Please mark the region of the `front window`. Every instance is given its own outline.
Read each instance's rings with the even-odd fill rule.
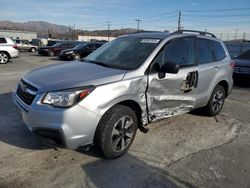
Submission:
[[[137,68],[142,64],[155,48],[158,44],[160,41],[160,39],[155,39],[136,37],[123,37],[114,40],[102,46],[85,58],[86,61],[93,62],[99,62],[109,67],[116,68],[118,68],[128,70],[132,70]]]

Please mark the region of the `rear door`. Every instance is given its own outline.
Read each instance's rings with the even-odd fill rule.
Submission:
[[[197,38],[197,54],[199,69],[199,81],[197,93],[197,107],[206,105],[207,102],[210,96],[210,86],[217,73],[219,70],[218,64],[216,62],[216,51],[214,50],[213,41],[208,39],[201,38]]]
[[[168,42],[165,46],[159,53],[154,60],[150,66],[148,78],[147,100],[149,119],[150,121],[154,121],[160,119],[171,116],[188,112],[195,106],[196,100],[196,96],[198,80],[198,67],[196,61],[196,36],[190,36],[188,37],[183,37],[174,39]],[[159,69],[167,62],[175,62],[180,65],[179,73],[174,74],[166,73],[164,77],[159,75]]]

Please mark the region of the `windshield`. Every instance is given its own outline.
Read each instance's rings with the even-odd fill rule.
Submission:
[[[106,65],[106,66],[128,70],[132,70],[135,69],[141,65],[146,59],[158,44],[160,40],[160,39],[147,39],[139,37],[123,37],[114,40],[102,46],[85,58],[86,61],[93,62],[99,62]]]
[[[52,47],[56,47],[61,45],[63,43],[57,43],[53,45],[52,46]]]
[[[73,48],[76,49],[80,49],[84,47],[85,45],[86,47],[86,43],[82,43],[77,45]]]

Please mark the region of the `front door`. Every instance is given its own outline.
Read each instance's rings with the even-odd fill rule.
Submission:
[[[196,61],[196,49],[195,45],[196,41],[195,35],[190,37],[182,37],[173,39],[166,44],[153,61],[150,67],[148,77],[147,101],[148,109],[149,120],[153,121],[167,117],[171,116],[185,113],[191,110],[195,106],[196,98],[196,93],[198,81],[198,67]],[[161,67],[166,66],[167,68],[168,62],[173,62],[180,65],[179,73],[166,73],[164,74],[160,73]]]

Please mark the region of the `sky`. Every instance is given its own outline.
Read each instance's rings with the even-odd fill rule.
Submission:
[[[42,0],[0,0],[1,9],[0,14],[0,20],[8,20],[17,22],[34,21],[46,21],[57,24],[69,26],[75,25],[76,28],[89,30],[106,29],[109,22],[111,29],[133,28],[137,28],[137,23],[134,19],[140,19],[140,28],[146,30],[155,30],[162,31],[166,30],[173,31],[177,29],[178,14],[181,10],[181,24],[184,29],[196,29],[215,33],[220,37],[224,38],[241,37],[245,31],[247,38],[250,38],[250,0],[212,0],[208,1],[196,0],[105,0]]]

